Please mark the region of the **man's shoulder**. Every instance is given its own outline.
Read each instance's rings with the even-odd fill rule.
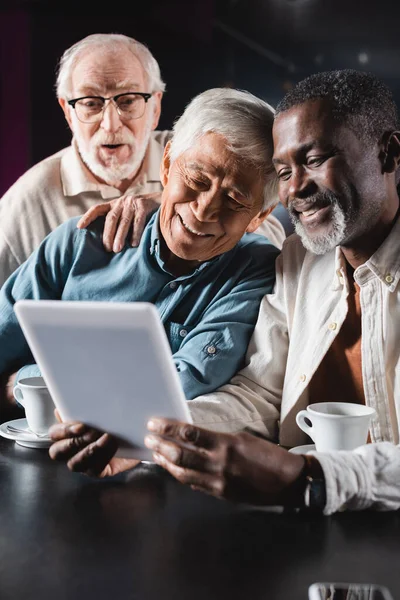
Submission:
[[[31,167],[16,180],[6,192],[1,200],[2,203],[12,198],[13,202],[28,196],[40,195],[51,187],[57,182],[61,186],[60,173],[60,166],[62,158],[70,147],[67,147],[48,157],[37,163]]]
[[[151,137],[153,141],[157,143],[164,148],[167,143],[172,137],[172,131],[170,130],[156,130],[151,133]]]
[[[268,269],[270,264],[274,264],[276,258],[281,251],[265,237],[263,235],[252,233],[246,233],[239,241],[234,249],[235,261],[239,260],[245,262],[263,266]]]
[[[296,260],[303,261],[308,251],[306,249],[302,243],[300,238],[298,234],[293,233],[284,240],[282,248],[282,259],[290,258],[288,259],[296,258]]]
[[[321,282],[331,278],[335,263],[335,249],[324,254],[320,255],[313,253],[305,248],[298,234],[294,233],[287,237],[283,245],[281,253],[278,260],[283,277],[290,285],[294,284],[306,273],[308,277],[314,277]]]

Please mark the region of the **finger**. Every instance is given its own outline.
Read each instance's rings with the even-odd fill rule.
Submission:
[[[107,251],[112,252],[117,227],[123,208],[123,199],[118,199],[106,217],[105,222],[103,233],[103,242],[104,246]]]
[[[146,223],[147,212],[143,208],[138,206],[135,212],[133,228],[131,242],[132,247],[136,247],[138,246],[144,230]]]
[[[213,457],[208,451],[203,448],[198,448],[185,442],[167,439],[153,435],[149,435],[145,437],[145,445],[158,454],[162,455],[170,462],[178,466],[204,472],[213,473],[220,473],[221,469],[220,462]]]
[[[53,441],[61,440],[83,434],[88,430],[87,426],[82,423],[76,422],[64,422],[60,419],[59,423],[52,425],[49,429],[49,435]]]
[[[85,425],[76,423],[67,425],[63,424],[54,425],[49,431],[49,435],[54,442],[49,449],[49,455],[54,460],[67,462],[72,457],[100,437],[102,433],[94,429],[86,427]]]
[[[147,422],[147,427],[150,432],[160,436],[171,438],[175,440],[179,440],[207,449],[213,449],[217,444],[222,442],[226,434],[213,432],[196,426],[191,424],[181,422],[173,419],[159,418],[154,417]]]
[[[113,251],[117,252],[121,251],[124,246],[128,233],[130,227],[135,217],[137,209],[137,205],[133,196],[126,196],[123,203],[123,207],[115,237],[113,245]]]
[[[100,216],[107,214],[111,210],[111,206],[110,202],[99,204],[90,208],[80,219],[77,224],[77,228],[81,229],[85,228],[96,219]]]
[[[57,408],[55,408],[54,411],[55,418],[57,419],[58,423],[62,423],[63,421],[59,412]]]
[[[104,470],[114,455],[118,447],[118,442],[108,434],[104,434],[95,441],[84,448],[78,453],[72,456],[67,465],[71,471],[80,472],[95,476],[100,475]]]
[[[223,496],[225,487],[223,479],[218,475],[203,472],[189,469],[178,466],[160,454],[154,451],[153,456],[154,462],[165,469],[181,483],[188,485],[195,486],[195,488],[206,493],[221,497]]]

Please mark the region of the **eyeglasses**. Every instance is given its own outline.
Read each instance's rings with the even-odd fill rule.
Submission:
[[[107,106],[106,102],[112,102],[116,109],[120,118],[124,120],[137,119],[143,116],[147,101],[151,98],[152,93],[131,92],[119,94],[115,96],[106,98],[99,96],[87,96],[69,100],[68,104],[75,110],[77,118],[84,123],[93,123],[102,120],[104,110]]]

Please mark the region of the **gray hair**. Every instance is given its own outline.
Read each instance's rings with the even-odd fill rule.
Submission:
[[[165,84],[162,80],[159,65],[147,47],[143,44],[130,37],[120,34],[92,34],[79,41],[65,51],[62,56],[59,62],[56,83],[56,87],[57,97],[68,99],[71,95],[71,77],[73,69],[80,57],[86,50],[95,48],[102,52],[110,50],[116,52],[124,45],[140,62],[146,74],[149,89],[143,91],[157,92],[165,90]]]
[[[272,128],[275,111],[271,106],[259,98],[246,91],[227,88],[214,88],[201,93],[190,102],[181,116],[173,125],[173,136],[170,149],[170,157],[171,163],[196,143],[200,137],[210,132],[219,134],[225,138],[228,144],[229,150],[238,155],[240,159],[258,169],[261,177],[265,178],[263,205],[264,210],[278,203],[277,188],[277,177],[272,162],[273,149]]]

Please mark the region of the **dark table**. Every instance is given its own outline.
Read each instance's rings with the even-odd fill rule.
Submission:
[[[69,472],[65,465],[52,462],[45,450],[26,449],[0,437],[0,600],[96,599],[119,600],[195,600],[200,599],[307,600],[308,586],[316,580],[386,583],[396,600],[400,598],[400,517],[399,513],[342,513],[329,518],[317,515],[286,513],[235,506],[181,486],[155,465],[141,465],[128,473],[101,481]]]

